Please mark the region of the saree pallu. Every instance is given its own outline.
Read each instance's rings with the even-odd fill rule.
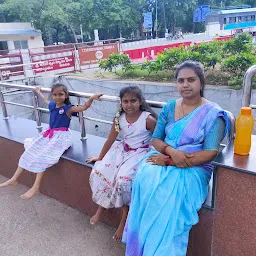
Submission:
[[[208,185],[213,168],[211,164],[207,163],[203,165],[185,168],[179,168],[175,166],[159,166],[144,162],[148,157],[160,153],[154,150],[148,153],[142,161],[139,167],[133,183],[132,192],[132,197],[129,215],[127,221],[122,240],[126,245],[126,256],[185,256],[187,249],[189,233],[192,226],[198,222],[198,216],[197,212],[202,206],[208,194]],[[209,103],[199,107],[187,116],[175,121],[168,123],[165,127],[165,131],[166,135],[165,142],[177,149],[187,153],[197,152],[203,150],[203,144],[204,138],[211,128],[218,117],[222,116],[226,122],[226,132],[229,128],[229,120],[226,113],[213,104]]]

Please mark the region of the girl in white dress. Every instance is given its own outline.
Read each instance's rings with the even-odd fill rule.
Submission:
[[[117,113],[109,135],[98,157],[89,157],[88,162],[96,162],[92,170],[90,177],[90,183],[93,195],[92,200],[100,206],[97,211],[90,221],[92,225],[99,221],[105,209],[112,208],[122,208],[122,217],[118,228],[113,237],[113,240],[120,241],[122,236],[123,231],[128,212],[130,202],[132,181],[136,173],[136,169],[137,165],[146,153],[150,150],[151,144],[151,138],[156,122],[156,116],[143,97],[140,89],[136,86],[126,87],[121,89],[120,94],[121,105]],[[119,133],[122,137],[122,140],[117,142],[116,139]]]

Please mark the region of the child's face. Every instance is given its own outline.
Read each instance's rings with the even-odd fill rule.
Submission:
[[[67,97],[67,96],[62,87],[59,87],[55,88],[52,92],[52,98],[54,102],[58,105],[60,105],[64,104],[64,102]]]
[[[125,93],[121,100],[122,107],[124,111],[127,114],[133,114],[140,110],[140,108],[141,102],[135,94]]]

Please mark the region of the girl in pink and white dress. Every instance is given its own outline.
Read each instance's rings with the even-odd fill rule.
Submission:
[[[35,90],[42,99],[45,105],[47,103],[50,113],[49,129],[41,133],[37,137],[25,139],[24,144],[25,150],[20,158],[17,169],[12,178],[0,185],[1,188],[10,185],[17,185],[19,177],[25,169],[26,170],[35,173],[37,173],[35,182],[31,189],[21,196],[22,199],[30,199],[39,192],[41,181],[45,170],[58,162],[61,156],[71,145],[71,133],[69,128],[72,112],[81,112],[89,108],[94,100],[100,100],[100,97],[104,94],[96,94],[90,97],[88,101],[84,105],[78,106],[72,106],[70,102],[67,88],[65,85],[57,83],[52,86],[51,91],[53,101],[50,103],[37,86]]]
[[[93,195],[92,198],[99,206],[97,211],[90,221],[92,225],[99,221],[105,209],[112,208],[122,208],[122,217],[118,228],[113,237],[117,241],[121,240],[124,227],[128,212],[131,196],[131,187],[132,181],[136,173],[136,169],[137,165],[144,156],[150,150],[151,142],[151,138],[156,122],[156,116],[143,97],[140,89],[136,86],[121,88],[120,95],[121,105],[117,113],[109,135],[100,153],[99,157],[90,157],[87,162],[92,162],[96,161],[90,176],[90,183]],[[119,133],[123,139],[118,142],[115,141]]]

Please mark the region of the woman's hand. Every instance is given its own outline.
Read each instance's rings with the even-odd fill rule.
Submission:
[[[90,163],[95,162],[100,160],[99,157],[90,157],[85,161],[88,163]]]
[[[188,154],[178,150],[174,149],[173,150],[171,156],[171,157],[173,161],[176,166],[182,168],[191,167],[191,162],[189,161],[190,159],[191,158],[195,156],[192,154]]]
[[[151,164],[153,165],[165,166],[165,160],[164,162],[166,155],[162,154],[156,154],[154,155],[153,155],[146,159],[146,163],[147,162],[153,163]]]

